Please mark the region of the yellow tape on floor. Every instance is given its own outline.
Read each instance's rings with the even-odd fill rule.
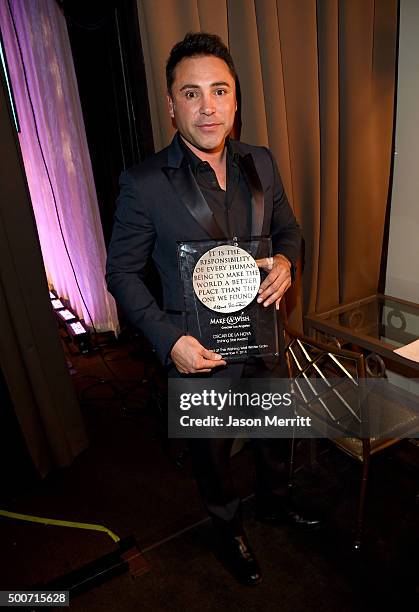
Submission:
[[[0,509],[0,515],[8,518],[43,524],[67,527],[103,532],[110,536],[114,542],[120,541],[120,538],[110,530],[104,526],[96,524],[83,523],[54,519],[22,514],[8,511]]]

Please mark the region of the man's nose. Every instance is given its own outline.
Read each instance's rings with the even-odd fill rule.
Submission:
[[[207,94],[203,94],[201,98],[201,104],[200,111],[202,114],[209,115],[213,114],[215,111],[215,102],[213,96],[209,93]]]

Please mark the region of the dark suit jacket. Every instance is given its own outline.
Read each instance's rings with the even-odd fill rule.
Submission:
[[[141,330],[155,348],[161,361],[165,364],[174,343],[184,332],[181,314],[168,314],[165,310],[181,312],[184,308],[182,287],[177,264],[177,241],[216,239],[225,238],[198,187],[189,165],[185,164],[182,150],[176,135],[170,145],[141,164],[122,173],[120,179],[120,193],[117,203],[113,232],[108,252],[106,276],[109,290],[115,298],[132,324]],[[232,148],[240,154],[239,162],[252,194],[252,221],[251,236],[272,235],[273,253],[283,253],[294,265],[298,257],[300,248],[300,230],[288,202],[273,158],[268,149],[231,141]],[[160,309],[144,283],[146,264],[151,255],[161,279],[163,294],[163,310]]]

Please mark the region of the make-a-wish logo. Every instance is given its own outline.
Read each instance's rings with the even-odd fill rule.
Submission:
[[[210,320],[210,324],[213,325],[217,324],[226,325],[235,325],[238,323],[245,322],[249,322],[250,320],[250,316],[241,314],[239,315],[231,315],[227,317],[215,318],[211,318]]]
[[[234,316],[228,316],[226,319],[226,323],[230,325],[234,325],[241,322],[246,322],[250,321],[250,319],[249,315],[245,315],[241,314],[242,315]]]

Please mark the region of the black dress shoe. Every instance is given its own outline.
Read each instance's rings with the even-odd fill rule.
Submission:
[[[219,559],[230,573],[241,583],[248,586],[253,586],[259,584],[262,579],[261,570],[247,539],[245,534],[235,536],[224,536],[219,540],[218,555]]]
[[[322,521],[317,517],[309,516],[291,507],[280,507],[282,508],[257,506],[256,515],[257,520],[272,524],[282,524],[286,523],[301,529],[308,530],[315,530],[321,528],[323,525]]]

